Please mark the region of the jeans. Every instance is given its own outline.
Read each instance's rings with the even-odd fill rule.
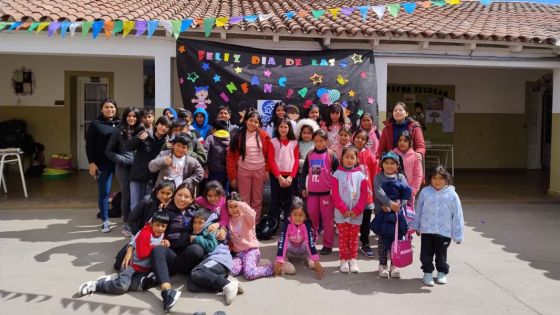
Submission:
[[[150,193],[151,189],[150,185],[146,182],[140,181],[130,181],[130,209],[135,209],[140,203],[142,199],[145,195]]]
[[[112,175],[114,172],[114,163],[109,165],[97,165],[100,172],[97,180],[98,190],[98,204],[99,210],[101,214],[102,221],[108,221],[109,196],[111,189],[112,179]]]
[[[121,202],[121,209],[122,213],[123,221],[126,222],[131,209],[130,202],[130,166],[116,165],[115,168],[115,174],[119,183],[121,190],[122,197]]]
[[[228,270],[225,266],[220,263],[210,259],[206,259],[198,265],[192,270],[190,279],[187,284],[189,290],[193,292],[220,292],[224,286],[228,284],[230,280],[227,280]]]
[[[118,295],[124,294],[128,291],[142,291],[141,282],[141,278],[147,276],[149,272],[136,272],[130,265],[127,268],[118,274],[118,277],[112,280],[100,282],[97,286],[96,291],[101,292]]]
[[[190,274],[194,267],[198,265],[202,261],[204,254],[204,249],[199,245],[195,244],[191,244],[181,251],[176,253],[173,249],[161,246],[157,246],[153,249],[150,257],[151,261],[152,269],[160,283],[170,283],[170,275],[181,273]]]

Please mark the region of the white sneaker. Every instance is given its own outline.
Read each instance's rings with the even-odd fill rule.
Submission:
[[[286,260],[283,264],[282,267],[282,274],[287,275],[294,275],[296,274],[296,270],[294,265],[290,262]]]
[[[84,283],[79,287],[78,294],[80,296],[84,296],[88,294],[94,294],[92,293],[96,291],[96,285],[97,281],[89,281]]]
[[[384,278],[389,278],[389,272],[386,265],[379,265],[378,271],[379,275],[379,277]]]
[[[315,270],[315,262],[311,260],[308,260],[307,264],[309,269],[311,270]]]
[[[350,259],[349,262],[349,269],[351,273],[359,273],[359,270],[356,259]]]
[[[349,264],[347,260],[341,260],[340,263],[340,272],[343,273],[349,273],[350,269],[349,268]]]
[[[447,283],[446,274],[442,272],[438,272],[436,282],[439,284],[445,284]]]
[[[238,283],[235,279],[235,281],[231,281],[226,285],[222,288],[225,298],[227,306],[228,305],[230,305],[233,301],[237,295],[238,291]]]
[[[422,280],[425,285],[430,286],[434,286],[433,275],[430,273],[424,273],[423,279]]]
[[[238,283],[238,290],[237,295],[242,295],[244,292],[244,290],[241,283],[234,277],[230,275],[229,274],[227,278],[230,282],[235,281]]]
[[[102,231],[104,233],[109,233],[111,231],[110,222],[108,221],[104,221],[102,224],[101,232]]]
[[[393,266],[391,266],[390,271],[390,277],[395,278],[400,278],[400,272],[398,268]]]

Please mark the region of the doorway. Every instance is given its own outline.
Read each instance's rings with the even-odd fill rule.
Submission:
[[[535,82],[527,82],[526,89],[526,112],[527,146],[527,169],[550,169],[551,153],[552,110],[552,89],[551,76],[547,74]]]

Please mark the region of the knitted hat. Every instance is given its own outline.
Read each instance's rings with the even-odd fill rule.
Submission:
[[[388,152],[383,154],[381,158],[381,163],[383,163],[386,159],[390,159],[394,160],[397,164],[398,165],[400,165],[400,157],[395,153],[391,151]]]
[[[226,130],[227,132],[228,128],[227,121],[218,119],[217,119],[212,123],[212,127],[216,130]]]

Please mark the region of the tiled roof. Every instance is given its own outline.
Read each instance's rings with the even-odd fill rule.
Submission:
[[[414,14],[408,14],[403,11],[394,19],[387,10],[382,20],[378,19],[374,12],[370,10],[366,21],[362,21],[360,14],[357,10],[349,17],[340,13],[334,18],[328,11],[317,20],[311,14],[303,18],[296,14],[293,19],[288,19],[284,14],[290,11],[299,12],[345,6],[350,7],[367,4],[375,5],[400,1],[331,0],[319,1],[297,0],[105,0],[53,0],[49,1],[29,0],[0,0],[0,17],[4,20],[15,20],[42,21],[66,19],[72,21],[101,19],[106,20],[166,20],[191,18],[195,19],[224,16],[241,16],[273,13],[272,17],[266,21],[244,22],[233,25],[226,25],[226,29],[238,31],[287,34],[308,34],[319,37],[329,36],[336,37],[398,37],[480,40],[550,44],[560,43],[560,6],[523,3],[492,3],[488,8],[476,1],[462,3],[458,5],[432,6],[426,9],[419,3]]]

